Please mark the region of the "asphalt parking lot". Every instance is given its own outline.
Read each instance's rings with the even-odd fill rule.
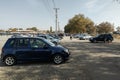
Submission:
[[[120,80],[120,41],[118,40],[116,40],[112,43],[90,43],[89,41],[85,40],[76,40],[78,39],[69,40],[69,37],[65,37],[61,42],[61,44],[69,49],[71,53],[70,60],[62,64],[58,65],[52,64],[54,63],[44,62],[38,62],[20,63],[19,64],[12,66],[4,66],[0,61],[0,80]],[[1,37],[0,42],[0,50],[2,46],[7,38],[8,37]]]

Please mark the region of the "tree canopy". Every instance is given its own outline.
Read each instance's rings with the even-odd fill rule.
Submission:
[[[30,28],[25,29],[28,30],[38,31],[37,27],[34,27]]]
[[[18,30],[18,28],[9,28],[8,31],[14,32]]]
[[[77,14],[79,15],[75,15],[72,19],[70,19],[68,23],[65,27],[66,28],[64,28],[66,33],[87,33],[91,34],[91,33],[95,32],[94,22],[90,19],[87,17],[86,17],[82,14]]]
[[[103,22],[101,23],[96,27],[97,29],[97,31],[99,34],[104,33],[110,33],[114,31],[114,25],[110,24],[112,23],[107,22]]]
[[[105,33],[110,33],[114,31],[114,25],[108,22],[103,22],[98,25],[94,25],[94,22],[90,19],[87,17],[86,17],[82,14],[77,14],[79,15],[75,15],[72,19],[69,20],[68,24],[64,27],[65,33],[86,33],[91,34],[100,33],[98,34]]]

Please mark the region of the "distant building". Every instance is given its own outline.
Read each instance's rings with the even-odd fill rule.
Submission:
[[[18,33],[27,34],[34,34],[41,33],[45,33],[43,34],[47,33],[47,30],[33,31],[35,30],[19,30],[15,31],[14,32],[12,31],[8,31],[12,34],[16,34]]]

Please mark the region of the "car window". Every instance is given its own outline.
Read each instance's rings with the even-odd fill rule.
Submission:
[[[30,42],[31,47],[34,48],[42,48],[47,44],[42,41],[43,40],[35,39],[31,39]]]
[[[100,35],[99,38],[104,38],[104,35]]]
[[[45,42],[51,46],[55,46],[55,44],[50,41],[49,41],[45,39],[44,40]]]
[[[25,48],[28,47],[29,43],[29,39],[18,39],[18,43],[17,47],[21,48]]]
[[[15,47],[15,39],[14,39],[10,40],[10,41],[8,45],[8,47],[12,48]]]

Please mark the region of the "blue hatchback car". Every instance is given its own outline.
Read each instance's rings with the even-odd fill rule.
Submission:
[[[6,65],[11,66],[15,64],[19,61],[33,61],[33,60],[37,61],[44,60],[48,60],[52,61],[56,64],[59,64],[67,60],[68,60],[70,54],[68,49],[63,47],[64,46],[58,45],[56,45],[51,42],[47,40],[42,38],[32,37],[23,37],[19,38],[9,38],[6,42],[2,49],[1,58],[1,59]]]

